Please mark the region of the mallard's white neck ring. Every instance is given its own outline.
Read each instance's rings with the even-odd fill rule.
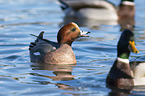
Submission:
[[[129,59],[123,59],[118,57],[117,60],[121,62],[129,64]]]
[[[136,4],[133,2],[127,1],[123,1],[122,4],[125,5],[132,5],[132,6]]]

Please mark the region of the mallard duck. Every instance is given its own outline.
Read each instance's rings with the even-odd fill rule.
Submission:
[[[121,2],[118,8],[118,15],[119,19],[134,19],[135,13],[135,5],[134,0],[121,0]]]
[[[40,63],[55,64],[75,64],[77,62],[75,56],[74,52],[73,51],[71,46],[74,40],[80,37],[88,37],[88,36],[84,34],[88,34],[90,32],[85,32],[80,30],[78,25],[76,23],[72,22],[70,22],[70,23],[63,26],[59,31],[57,35],[57,41],[59,42],[53,42],[46,39],[43,39],[43,36],[44,32],[42,32],[38,35],[40,36],[36,36],[38,38],[34,41],[36,42],[31,42],[29,46],[30,56],[31,61],[34,62]],[[36,35],[32,35],[34,36]]]
[[[122,30],[127,29],[133,30],[133,28],[135,24],[135,19],[134,21],[135,13],[135,5],[134,0],[121,0],[121,2],[118,8],[118,9],[117,13],[119,18],[118,17],[118,22],[120,25],[122,29]]]
[[[65,13],[66,17],[70,17],[83,18],[91,19],[106,20],[117,20],[118,18],[115,6],[114,4],[108,1],[104,0],[90,0],[92,1],[88,0],[58,0],[60,3],[60,5],[62,9]]]
[[[90,0],[92,1],[88,0],[58,0],[60,4],[59,4],[61,8],[65,13],[66,17],[71,17],[84,18],[99,19],[104,20],[102,19],[106,20],[110,20],[108,19],[112,20],[125,19],[125,18],[129,19],[130,18],[134,18],[135,12],[135,7],[134,0],[121,0],[120,4],[118,5],[120,6],[116,6],[112,3],[106,0]]]
[[[127,29],[123,31],[120,38],[118,42],[117,49],[117,58],[114,63],[110,70],[106,79],[106,82],[108,86],[114,86],[118,88],[122,88],[135,86],[134,85],[134,76],[131,69],[129,62],[130,51],[131,52],[136,53],[140,52],[136,49],[135,44],[133,31],[132,33],[131,31]]]
[[[133,72],[134,78],[134,85],[136,86],[145,85],[145,61],[133,61],[129,63],[131,64],[130,65]]]

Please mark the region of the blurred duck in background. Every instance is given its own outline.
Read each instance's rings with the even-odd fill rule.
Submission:
[[[105,0],[71,0],[58,0],[61,8],[63,10],[65,14],[64,23],[67,23],[71,21],[77,22],[80,26],[85,26],[102,25],[102,24],[109,25],[114,25],[118,23],[121,25],[122,29],[131,29],[133,25],[134,27],[135,21],[134,23],[135,7],[134,0],[121,0],[119,6],[115,6],[114,4],[109,1]]]
[[[116,12],[115,6],[112,3],[105,0],[90,0],[92,1],[88,0],[59,0],[60,4],[60,5],[62,9],[65,13],[66,17],[70,17],[83,18],[96,19],[109,20],[107,19],[116,20],[118,19]]]
[[[118,18],[116,8],[114,4],[108,1],[104,0],[90,0],[92,1],[88,0],[58,0],[59,2],[59,4],[61,8],[64,12],[65,14],[64,23],[66,23],[72,21],[76,22],[81,26],[92,26],[94,24],[95,26],[97,22],[97,25],[106,24],[106,23],[110,25],[110,23],[114,25],[114,24],[118,24],[117,23]],[[84,23],[87,23],[87,25],[84,25]]]
[[[132,32],[135,24],[134,16],[135,18],[135,5],[134,0],[121,0],[121,2],[118,8],[118,18],[119,16],[118,22],[120,25],[122,29],[120,30],[128,29],[132,30]]]

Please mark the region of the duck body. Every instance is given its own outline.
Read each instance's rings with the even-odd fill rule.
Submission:
[[[143,61],[132,61],[134,62],[130,62],[130,65],[133,73],[134,79],[134,85],[136,86],[145,85],[145,62]]]
[[[113,86],[121,89],[132,88],[134,85],[134,76],[130,66],[129,61],[130,52],[136,53],[140,52],[136,49],[134,39],[134,34],[129,30],[127,29],[123,31],[118,42],[117,47],[117,58],[110,70],[106,79],[106,82],[108,86]]]
[[[112,85],[110,86],[114,86],[118,88],[122,88],[121,89],[126,87],[127,88],[132,88],[130,87],[134,86],[133,75],[131,71],[130,72],[131,69],[130,68],[129,61],[128,63],[123,61],[127,61],[125,60],[120,60],[119,58],[117,59],[116,60],[113,65],[108,75],[106,80],[107,84]]]
[[[77,62],[75,56],[75,55],[71,47],[72,46],[67,45],[69,44],[65,44],[59,45],[58,43],[54,42],[48,43],[50,42],[43,41],[41,42],[35,42],[36,45],[30,48],[30,57],[32,62],[44,63],[53,64],[67,64],[71,63],[73,64]],[[32,43],[31,44],[32,46]]]
[[[135,23],[134,16],[135,18],[135,5],[134,0],[121,0],[121,2],[119,6],[118,7],[117,12],[119,19],[118,17],[118,22],[121,26],[122,30],[127,29],[133,30]]]
[[[113,20],[117,20],[118,18],[116,10],[114,5],[111,3],[105,0],[90,0],[92,1],[88,0],[71,0],[73,1],[69,0],[59,0],[60,4],[60,5],[66,16],[67,17],[83,18],[92,19],[105,20],[109,20],[109,19]]]
[[[134,0],[129,0],[131,1],[126,0],[122,0],[118,8],[118,15],[120,20],[125,19],[134,19],[135,13],[135,7]]]
[[[99,24],[99,25],[104,24],[114,25],[119,24],[121,25],[121,30],[128,29],[133,30],[133,28],[135,24],[134,15],[135,17],[135,5],[134,0],[121,0],[121,1],[119,5],[120,6],[116,6],[112,3],[106,0],[72,0],[57,0],[60,2],[60,6],[64,12],[65,14],[64,22],[72,21],[76,21],[77,22],[81,24],[79,25],[83,25],[84,21],[86,23],[90,22],[89,26],[90,25],[92,24],[94,20],[96,20],[95,22]]]
[[[77,63],[75,55],[71,47],[72,46],[66,45],[68,44],[64,44],[62,45],[58,48],[58,49],[53,52],[48,52],[45,57],[45,61],[43,62],[48,62],[52,64],[71,64],[69,63],[73,64]]]
[[[87,34],[89,32],[84,32],[80,31],[80,30],[77,24],[76,24],[72,22],[68,24],[62,27],[59,31],[57,37],[58,42],[48,41],[50,40],[44,39],[43,40],[43,36],[44,32],[42,32],[38,35],[40,36],[36,36],[38,38],[34,41],[36,42],[31,42],[29,48],[30,54],[30,58],[32,62],[42,63],[55,64],[75,64],[77,62],[75,56],[75,55],[72,49],[71,45],[72,43],[76,38],[88,36],[83,34]],[[34,36],[36,35],[32,35]]]

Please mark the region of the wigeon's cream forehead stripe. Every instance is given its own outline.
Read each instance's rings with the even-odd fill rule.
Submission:
[[[72,22],[73,25],[79,28],[79,27],[76,23]]]

